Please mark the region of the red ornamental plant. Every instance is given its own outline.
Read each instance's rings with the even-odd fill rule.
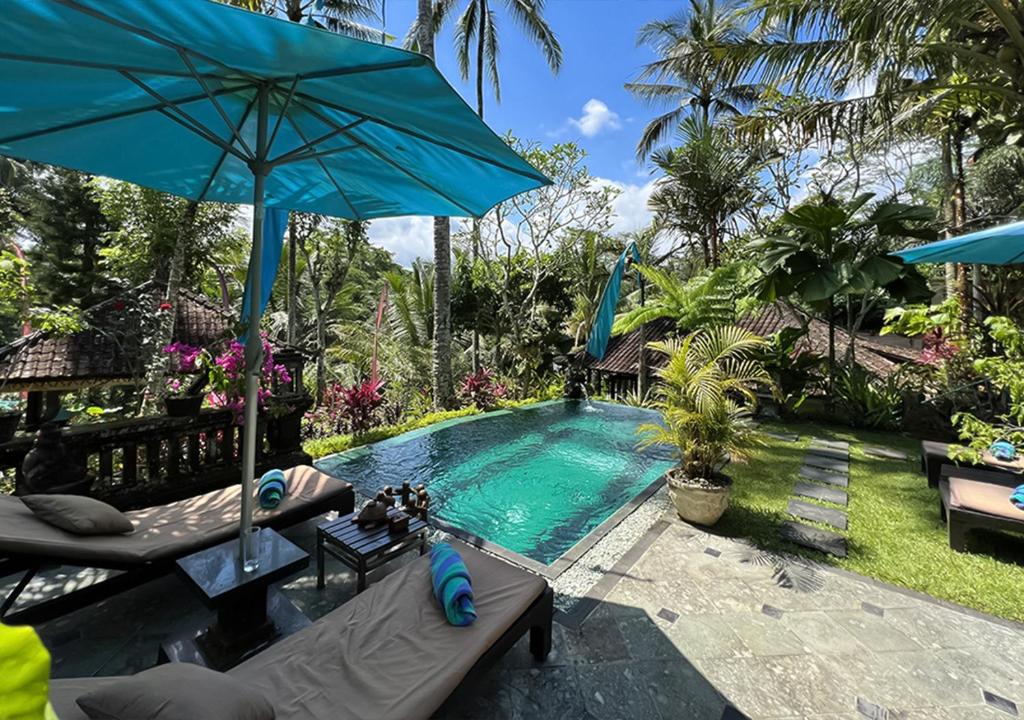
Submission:
[[[463,381],[459,391],[460,398],[467,404],[472,404],[481,410],[488,410],[494,407],[500,399],[505,397],[507,388],[496,380],[494,374],[486,368],[480,368],[474,373],[469,374]]]
[[[346,419],[351,433],[357,435],[364,433],[379,423],[378,412],[384,402],[384,397],[382,392],[384,384],[381,379],[369,379],[347,388],[343,387],[339,389],[337,398],[339,402],[339,414]]]
[[[929,365],[936,365],[956,357],[960,350],[959,346],[945,338],[940,330],[937,329],[923,336],[923,349],[920,356],[919,363]]]

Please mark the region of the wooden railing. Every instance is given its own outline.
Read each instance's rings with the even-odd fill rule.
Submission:
[[[87,493],[123,510],[166,503],[240,482],[242,427],[235,425],[231,413],[223,410],[204,410],[195,418],[156,416],[71,427],[62,430],[62,442],[67,451],[94,479]],[[257,427],[257,474],[273,467],[285,468],[310,462],[309,456],[302,451],[297,428],[302,415],[312,402],[307,396],[296,396],[286,400],[291,413],[280,418],[262,414]],[[0,471],[8,478],[13,476],[15,494],[26,492],[22,467],[24,459],[33,446],[34,435],[26,434],[0,445]]]

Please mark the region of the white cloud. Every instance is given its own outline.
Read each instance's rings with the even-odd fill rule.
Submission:
[[[369,234],[369,242],[392,252],[396,262],[405,267],[410,266],[414,260],[420,257],[428,259],[433,258],[433,217],[408,216],[375,220],[370,223]]]
[[[583,113],[581,117],[568,119],[569,125],[579,130],[584,136],[589,138],[594,137],[605,130],[619,130],[622,126],[619,115],[611,110],[606,103],[593,97],[583,105]]]
[[[624,183],[603,178],[598,178],[594,181],[599,184],[613,187],[619,190],[619,194],[612,204],[614,215],[612,233],[630,232],[640,230],[648,226],[653,218],[653,214],[648,207],[648,202],[656,183],[655,178],[642,185]]]

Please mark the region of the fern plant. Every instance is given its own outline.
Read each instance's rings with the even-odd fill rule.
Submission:
[[[743,278],[749,274],[749,268],[743,263],[733,263],[686,280],[681,280],[666,270],[650,266],[638,265],[638,270],[655,291],[653,296],[644,306],[636,308],[618,317],[613,327],[613,335],[629,333],[643,325],[660,318],[672,318],[680,329],[687,331],[730,324],[735,322],[738,314],[737,302],[737,289],[747,285]]]
[[[682,339],[651,343],[651,348],[668,356],[668,361],[658,374],[662,381],[657,388],[656,408],[662,413],[663,424],[646,424],[637,429],[643,438],[640,445],[643,449],[656,444],[670,447],[679,463],[678,476],[707,484],[725,484],[715,469],[726,456],[739,456],[748,443],[757,439],[758,433],[750,421],[751,412],[756,405],[756,386],[772,386],[771,377],[755,354],[767,344],[763,338],[737,326],[723,326],[694,333]]]

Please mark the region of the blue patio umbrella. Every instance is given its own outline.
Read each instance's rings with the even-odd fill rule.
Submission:
[[[994,227],[893,253],[908,263],[957,263],[987,265],[1003,265],[1024,263],[1024,221]]]
[[[251,522],[261,344],[259,336],[264,214],[270,208],[306,211],[359,220],[401,215],[480,216],[503,199],[548,183],[545,177],[512,151],[464,103],[425,56],[344,36],[203,0],[3,0],[0,21],[0,154],[121,179],[195,200],[253,204],[253,242],[249,266],[246,401],[242,475],[242,535],[247,538]]]

